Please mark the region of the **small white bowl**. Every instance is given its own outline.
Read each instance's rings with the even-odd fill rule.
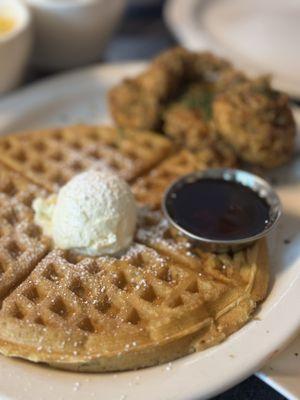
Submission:
[[[18,0],[0,0],[0,15],[4,15],[12,18],[15,24],[9,32],[0,35],[0,95],[16,87],[20,83],[29,60],[32,44],[32,39],[31,20],[30,15],[26,7]]]
[[[34,64],[45,69],[51,70],[64,69],[80,66],[98,60],[100,57],[105,45],[115,29],[124,11],[126,0],[23,0],[29,6],[32,11],[35,26],[36,40],[34,54]]]

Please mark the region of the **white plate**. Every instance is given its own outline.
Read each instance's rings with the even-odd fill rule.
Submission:
[[[290,400],[300,400],[300,335],[296,340],[292,342],[284,352],[277,357],[276,357],[260,372],[257,375],[263,380]]]
[[[274,85],[294,96],[300,98],[300,76],[299,72],[300,58],[299,48],[300,26],[300,4],[298,0],[189,0],[169,0],[165,12],[166,20],[170,28],[182,44],[192,49],[210,49],[230,58],[238,66],[250,73],[272,73],[274,77]]]
[[[272,275],[270,294],[253,320],[223,343],[208,350],[185,357],[170,364],[142,370],[115,374],[80,374],[63,372],[21,361],[0,357],[0,387],[1,399],[20,400],[76,399],[135,400],[193,400],[206,398],[223,391],[256,371],[269,360],[272,355],[284,347],[300,326],[300,309],[295,306],[300,304],[300,215],[299,203],[300,187],[299,181],[300,171],[300,160],[296,160],[293,165],[283,171],[284,183],[280,188],[279,192],[284,204],[285,215],[276,234],[270,239]],[[90,122],[109,121],[105,98],[106,90],[126,75],[134,74],[142,68],[141,63],[98,67],[64,75],[23,90],[0,102],[0,133],[24,129],[77,122]],[[282,242],[287,238],[292,238],[292,242],[287,246]]]

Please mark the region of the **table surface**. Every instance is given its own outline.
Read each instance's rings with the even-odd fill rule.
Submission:
[[[107,47],[102,57],[99,61],[106,62],[114,62],[136,60],[147,60],[166,48],[176,45],[176,41],[171,35],[164,23],[162,15],[162,10],[164,1],[158,2],[157,0],[154,5],[135,5],[139,3],[136,1],[134,6],[129,6],[121,24],[114,36]],[[285,398],[279,394],[253,375],[240,384],[229,390],[214,398],[214,400],[281,400]],[[29,71],[24,86],[53,74],[53,72],[40,71],[36,70],[32,67]]]

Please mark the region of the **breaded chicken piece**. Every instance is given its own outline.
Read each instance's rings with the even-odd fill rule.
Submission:
[[[190,84],[174,104],[167,108],[163,115],[163,132],[181,146],[197,152],[199,150],[205,148],[214,147],[218,150],[217,153],[223,154],[228,164],[233,165],[237,165],[237,157],[233,148],[224,141],[217,132],[212,118],[213,114],[212,108],[213,100],[218,90],[225,86],[225,80],[219,88],[215,83],[203,82]],[[226,83],[229,84],[229,78],[226,78]],[[230,81],[233,80],[233,76],[231,76]]]
[[[158,128],[160,121],[160,112],[161,106],[158,98],[147,93],[135,79],[127,79],[111,90],[109,94],[110,109],[113,117],[117,125],[124,128],[145,130]]]
[[[163,104],[178,91],[180,85],[186,69],[186,66],[190,59],[191,53],[179,47],[168,51],[157,57],[146,71],[142,73],[135,78],[125,80],[110,90],[109,95],[109,103],[111,113],[118,126],[137,129],[156,129],[160,126]]]
[[[209,124],[205,120],[200,109],[188,108],[185,104],[175,103],[166,110],[163,117],[164,121],[163,130],[166,134],[176,142],[189,148],[196,148],[200,145],[205,144],[210,141],[211,133]]]
[[[195,151],[208,147],[217,142],[234,158],[233,151],[241,159],[256,165],[269,168],[282,164],[290,158],[294,147],[295,125],[286,96],[271,89],[269,81],[264,78],[251,80],[244,74],[236,69],[227,61],[208,52],[195,53],[179,47],[167,51],[156,57],[147,69],[135,78],[125,80],[110,91],[109,100],[112,115],[118,126],[139,129],[149,129],[163,132],[181,146]]]
[[[124,127],[140,129],[156,129],[160,128],[162,121],[162,115],[164,110],[175,98],[181,94],[183,88],[191,82],[195,81],[213,81],[222,72],[229,70],[231,66],[229,63],[207,52],[201,53],[194,53],[180,47],[176,47],[163,53],[154,59],[150,66],[142,73],[135,78],[125,80],[113,88],[109,93],[109,103],[112,116],[118,125]]]
[[[162,116],[163,122],[163,131],[171,138],[178,143],[185,145],[189,148],[193,148],[207,144],[214,136],[213,127],[211,123],[212,115],[212,102],[214,95],[214,85],[205,83],[194,83],[187,86],[173,104],[166,108]]]
[[[228,61],[218,56],[211,53],[211,52],[206,51],[204,52],[192,53],[193,57],[193,61],[191,63],[189,68],[190,70],[189,72],[191,81],[198,81],[210,83],[216,83],[224,73],[230,72],[234,70],[232,64]]]
[[[278,166],[290,159],[294,146],[294,141],[296,130],[295,123],[290,109],[288,103],[288,97],[285,95],[272,89],[267,78],[261,78],[254,80],[247,80],[231,85],[230,90],[226,90],[222,93],[216,96],[213,102],[213,115],[215,126],[219,133],[235,150],[238,156],[245,161],[258,165],[265,168],[270,168]]]
[[[236,153],[233,148],[224,141],[216,132],[212,123],[204,122],[205,121],[199,110],[189,109],[179,104],[176,104],[168,110],[169,111],[165,114],[164,127],[164,131],[181,147],[188,149],[196,154],[203,151],[205,149],[211,150],[218,159],[219,165],[236,166],[238,163]]]

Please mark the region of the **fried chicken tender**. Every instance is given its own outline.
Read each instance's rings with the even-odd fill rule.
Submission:
[[[135,78],[131,79],[127,79],[112,89],[109,93],[109,103],[112,116],[118,125],[122,127],[137,129],[159,129],[161,122],[161,116],[163,104],[177,92],[182,81],[187,65],[190,60],[191,53],[184,49],[179,47],[168,51],[156,58],[147,70]]]
[[[182,147],[190,150],[195,154],[202,152],[206,149],[211,152],[218,160],[218,165],[235,167],[238,163],[236,154],[232,147],[225,142],[215,131],[212,125],[204,122],[200,110],[192,110],[178,104],[176,104],[168,110],[168,111],[165,115],[165,120],[164,129],[174,141]]]
[[[112,89],[109,94],[109,103],[112,116],[119,126],[135,129],[157,130],[167,135],[180,146],[195,151],[217,145],[233,160],[238,158],[258,166],[271,168],[282,164],[290,158],[294,147],[295,125],[286,96],[273,90],[266,78],[251,80],[244,74],[233,67],[231,63],[208,52],[195,53],[179,47],[167,51],[156,57],[147,69],[135,78],[127,79]]]
[[[205,52],[195,53],[191,53],[193,58],[190,67],[190,81],[199,81],[209,83],[216,83],[220,78],[224,74],[233,71],[233,67],[231,63],[226,60],[207,51]]]
[[[188,86],[177,101],[167,108],[163,115],[163,131],[172,139],[182,147],[185,147],[195,152],[206,147],[215,147],[219,153],[223,153],[224,157],[232,166],[237,164],[237,157],[233,148],[224,141],[216,131],[212,118],[212,105],[214,97],[219,89],[216,85],[209,82],[202,82],[198,83],[193,83]],[[220,87],[224,87],[225,83],[224,81]]]
[[[158,98],[147,93],[135,79],[126,79],[125,81],[111,90],[109,94],[110,105],[111,113],[117,125],[124,128],[145,130],[158,128],[160,120],[160,114],[161,106]]]
[[[176,101],[166,108],[162,116],[163,122],[163,131],[171,138],[178,143],[186,146],[189,148],[194,148],[205,145],[210,142],[214,134],[212,130],[211,118],[212,116],[212,101],[214,94],[214,86],[207,83],[194,83],[186,87]]]
[[[199,144],[205,144],[210,141],[211,132],[209,124],[204,119],[200,109],[191,109],[179,103],[174,103],[164,114],[164,125],[163,129],[165,133],[175,141],[180,144],[190,148],[195,148],[199,147]]]
[[[263,78],[254,80],[247,80],[231,85],[230,90],[226,90],[215,98],[213,104],[213,117],[216,128],[221,136],[233,147],[240,158],[246,161],[265,168],[270,168],[278,166],[289,160],[293,151],[296,129],[294,120],[288,104],[288,96],[274,90],[270,86],[269,79]]]
[[[229,63],[209,53],[194,53],[180,47],[176,47],[163,53],[156,58],[154,60],[147,70],[135,78],[127,79],[112,89],[109,93],[109,102],[111,113],[114,119],[119,126],[137,129],[159,129],[161,125],[163,111],[170,101],[182,91],[183,86],[196,79],[201,80],[212,80],[216,78],[217,74],[231,68]]]

